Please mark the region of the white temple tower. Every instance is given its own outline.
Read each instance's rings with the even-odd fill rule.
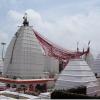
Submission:
[[[90,52],[86,55],[87,56],[83,58],[85,59],[87,63],[90,67],[92,70],[93,66],[94,58],[92,53]]]
[[[3,72],[4,64],[3,65],[3,61],[4,60],[0,59],[0,76]]]
[[[5,77],[6,75],[11,78],[15,77],[22,78],[40,78],[42,76],[44,69],[44,59],[41,47],[37,39],[38,38],[36,38],[31,26],[29,26],[29,22],[27,20],[27,16],[25,16],[24,19],[23,25],[20,27],[12,39],[7,49],[5,57],[4,66],[4,73]]]
[[[63,89],[67,90],[65,89],[75,88],[81,86],[86,86],[87,88],[87,94],[89,95],[94,94],[92,95],[96,95],[99,90],[98,85],[97,79],[96,78],[94,74],[86,62],[82,59],[76,59],[69,61],[69,62],[67,66],[66,66],[64,70],[63,70],[59,76],[57,81],[55,85],[55,89],[61,90],[59,89]]]
[[[100,55],[99,53],[94,61],[93,66],[93,68],[92,69],[96,76],[99,77],[100,77]]]

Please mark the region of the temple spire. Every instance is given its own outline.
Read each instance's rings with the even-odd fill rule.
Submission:
[[[23,24],[25,26],[29,26],[29,22],[27,20],[27,14],[26,12],[23,18],[24,19]]]
[[[77,42],[77,53],[79,50],[78,45],[79,47],[79,42]]]

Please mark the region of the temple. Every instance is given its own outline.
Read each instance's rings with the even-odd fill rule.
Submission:
[[[55,84],[55,89],[58,90],[65,90],[73,88],[76,88],[80,86],[86,86],[87,90],[87,93],[85,94],[90,95],[98,95],[98,93],[100,90],[98,81],[95,76],[93,72],[86,62],[83,58],[79,59],[70,60],[68,64],[65,68],[61,73],[59,76],[59,78],[58,78],[56,83]]]
[[[10,78],[12,78],[14,77],[23,79],[42,78],[44,77],[45,72],[49,72],[47,73],[50,74],[58,73],[58,61],[56,59],[45,56],[44,56],[42,51],[43,51],[41,46],[40,45],[38,40],[35,35],[31,26],[29,26],[29,22],[27,21],[27,17],[26,15],[22,18],[24,18],[23,24],[18,30],[15,34],[8,47],[7,50],[5,57],[4,66],[4,76],[6,76]],[[53,68],[52,66],[53,64]]]
[[[88,56],[90,50],[89,45],[86,51],[79,51],[78,47],[76,51],[74,51],[68,50],[58,46],[44,37],[30,26],[27,16],[27,14],[25,14],[25,15],[23,18],[23,23],[14,35],[10,43],[7,48],[4,60],[4,70],[2,76],[0,77],[0,81],[6,84],[7,88],[11,88],[10,87],[19,89],[24,87],[24,90],[31,91],[35,91],[41,88],[42,88],[42,92],[45,91],[47,91],[47,89],[54,88],[55,85],[55,89],[61,89],[65,88],[66,89],[82,85],[84,85],[88,87],[90,86],[91,87],[90,90],[95,88],[98,89],[98,83],[96,78],[89,66],[83,59],[83,55],[85,60],[86,60],[87,54]]]

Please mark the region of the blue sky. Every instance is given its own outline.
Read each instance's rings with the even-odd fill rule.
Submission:
[[[100,0],[0,0],[0,33],[1,37],[0,38],[0,42],[6,42],[7,44],[8,45],[15,32],[17,31],[19,25],[20,26],[21,25],[23,20],[22,18],[25,12],[29,13],[28,14],[29,20],[31,25],[39,32],[53,42],[67,49],[76,49],[76,42],[79,41],[79,45],[81,50],[84,46],[85,49],[87,46],[88,41],[91,40],[91,51],[94,53],[100,53],[100,41],[99,37],[100,31]],[[1,45],[0,47],[0,53],[1,51]]]

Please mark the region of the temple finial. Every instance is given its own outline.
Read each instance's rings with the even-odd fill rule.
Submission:
[[[88,43],[87,54],[90,52],[90,40]]]
[[[79,51],[78,44],[79,46],[79,42],[77,42],[77,52]]]
[[[29,22],[27,20],[27,14],[26,12],[23,18],[24,19],[23,24],[25,26],[29,26]]]
[[[88,43],[88,48],[90,44],[90,40]]]

